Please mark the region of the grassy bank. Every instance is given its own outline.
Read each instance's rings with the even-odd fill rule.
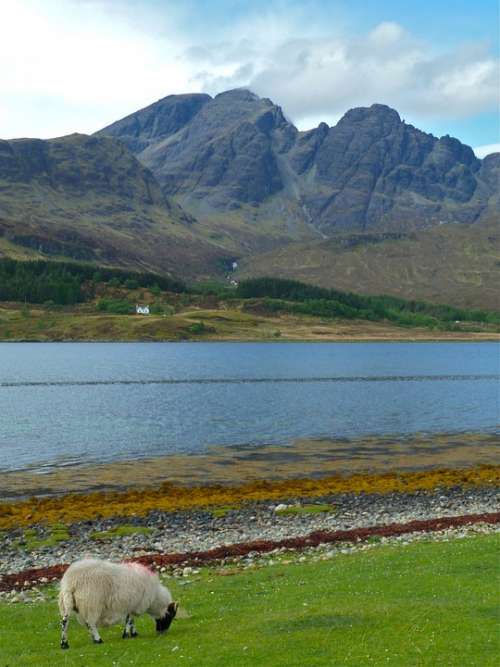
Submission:
[[[387,321],[373,321],[337,318],[333,319],[297,313],[260,311],[260,305],[254,301],[251,312],[247,311],[248,305],[238,299],[227,303],[201,297],[180,299],[176,298],[164,303],[164,313],[145,316],[129,314],[117,314],[99,311],[96,302],[62,307],[28,305],[19,303],[0,303],[0,342],[27,341],[278,341],[341,341],[472,340],[498,340],[499,336],[496,325],[482,323],[472,330],[469,323],[455,325],[453,330],[434,330],[427,327],[403,327]],[[141,298],[141,294],[128,294],[128,302],[148,302],[148,297]]]
[[[390,665],[400,667],[445,665],[449,667],[487,667],[496,665],[500,646],[497,623],[496,586],[499,541],[497,536],[482,536],[447,542],[426,542],[402,546],[378,547],[356,553],[340,554],[329,560],[314,560],[284,555],[274,559],[275,564],[251,569],[205,569],[186,580],[169,579],[167,583],[189,614],[189,618],[176,620],[166,636],[156,637],[151,619],[141,618],[138,623],[139,637],[134,640],[122,640],[120,629],[116,627],[103,630],[104,645],[92,645],[85,630],[72,621],[69,636],[71,648],[64,653],[58,646],[59,626],[54,589],[51,601],[32,604],[0,605],[0,664],[38,667],[102,665],[169,665],[190,664],[199,667],[289,667]]]

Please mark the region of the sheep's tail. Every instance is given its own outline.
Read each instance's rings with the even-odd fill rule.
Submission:
[[[61,616],[67,616],[73,611],[77,611],[74,597],[73,592],[64,587],[62,587],[59,593],[58,602]]]

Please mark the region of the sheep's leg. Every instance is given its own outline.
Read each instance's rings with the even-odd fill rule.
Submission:
[[[92,637],[94,643],[100,644],[103,643],[98,631],[96,625],[93,623],[88,622],[86,625]]]
[[[65,614],[61,620],[61,638],[60,645],[62,649],[68,649],[69,645],[67,637],[67,631],[69,620],[69,614]]]
[[[131,617],[127,614],[125,622],[125,626],[122,634],[122,638],[124,639],[128,638],[129,634],[130,618]]]
[[[134,620],[131,614],[127,614],[125,625],[122,635],[124,639],[129,637],[133,638],[139,636],[135,628]]]

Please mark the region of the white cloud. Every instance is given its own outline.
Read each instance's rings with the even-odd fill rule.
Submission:
[[[491,144],[479,146],[473,149],[476,156],[481,159],[493,153],[500,153],[500,142],[495,144]]]
[[[3,30],[0,45],[0,94],[3,120],[0,135],[4,137],[24,135],[47,137],[74,131],[91,132],[140,106],[145,105],[168,93],[195,90],[195,82],[191,83],[192,69],[177,57],[188,45],[173,27],[167,41],[131,24],[127,15],[117,14],[113,5],[100,2],[67,2],[54,0],[3,0],[0,4],[0,24]]]
[[[228,49],[226,62],[239,65],[239,70],[235,68],[227,78],[205,74],[203,85],[206,92],[217,92],[220,88],[232,86],[247,86],[259,94],[268,97],[281,104],[301,129],[306,129],[309,117],[336,117],[351,107],[379,102],[388,104],[399,110],[403,116],[414,119],[461,118],[497,108],[499,63],[489,53],[485,45],[462,45],[447,53],[434,53],[428,44],[419,42],[398,24],[384,22],[362,37],[325,37],[323,33],[298,39],[292,34],[282,33],[282,39],[267,43],[261,42],[257,30],[252,52],[246,61],[244,54],[237,58]],[[252,63],[252,75],[235,76],[237,72],[244,72],[244,65]],[[224,61],[224,45],[218,45],[218,61]]]
[[[0,81],[0,136],[54,136],[74,131],[91,132],[167,94],[198,91],[214,94],[233,87],[246,86],[280,104],[288,116],[302,129],[314,126],[322,119],[331,124],[350,107],[381,102],[393,106],[410,120],[463,118],[498,108],[498,62],[484,45],[459,45],[445,53],[436,53],[428,43],[421,43],[398,23],[383,21],[366,34],[352,37],[340,19],[327,21],[311,12],[308,2],[286,5],[286,11],[271,2],[266,12],[260,6],[233,20],[229,13],[220,26],[204,27],[191,3],[162,2],[155,3],[102,0],[1,0]]]
[[[369,35],[370,42],[376,46],[386,47],[397,43],[405,36],[405,32],[401,26],[393,22],[383,22],[374,28]]]

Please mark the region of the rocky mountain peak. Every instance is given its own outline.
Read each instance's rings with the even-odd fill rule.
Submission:
[[[213,99],[208,94],[184,94],[182,95],[170,95],[102,129],[95,134],[111,136],[118,138],[134,152],[139,153],[149,146],[173,134],[190,122],[202,108]]]
[[[200,220],[206,215],[226,215],[249,204],[256,209],[250,214],[242,212],[246,219],[259,220],[260,210],[273,209],[272,216],[294,216],[310,229],[316,227],[327,236],[343,229],[362,232],[366,228],[391,232],[454,221],[472,222],[489,209],[492,190],[498,190],[496,165],[488,165],[483,168],[470,147],[451,137],[436,138],[404,122],[396,110],[384,104],[349,109],[333,128],[324,123],[307,132],[300,132],[286,118],[280,107],[242,87],[214,96],[170,96],[100,131],[122,139],[153,172],[166,192]]]
[[[123,144],[107,136],[92,136],[77,133],[48,140],[32,139],[18,139],[0,142],[0,178],[11,181],[47,187],[72,197],[85,197],[91,192],[97,194],[113,194],[125,201],[130,199],[150,205],[166,206],[167,202],[153,174],[138,161]]]
[[[380,104],[374,104],[369,107],[361,107],[351,109],[344,114],[335,127],[339,129],[346,127],[360,128],[358,126],[363,126],[375,129],[379,132],[385,134],[395,130],[402,122],[400,117],[397,111],[386,105]]]
[[[474,166],[476,169],[479,168],[480,162],[470,147],[463,144],[457,139],[448,135],[444,135],[435,144],[434,150],[448,156],[450,161],[454,160],[464,164]]]
[[[215,96],[214,100],[222,101],[231,104],[237,102],[246,102],[251,103],[263,101],[258,96],[248,89],[244,88],[234,88],[220,93]]]

